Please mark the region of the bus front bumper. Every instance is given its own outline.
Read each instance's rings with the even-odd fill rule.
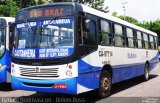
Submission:
[[[12,87],[13,89],[24,90],[32,91],[47,92],[60,93],[73,94],[77,94],[77,78],[73,78],[60,80],[36,80],[28,79],[20,78],[13,76],[11,78],[12,83]]]

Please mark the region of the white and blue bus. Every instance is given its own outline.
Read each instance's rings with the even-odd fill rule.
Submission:
[[[54,3],[56,4],[51,4],[36,6],[31,7],[20,10],[17,14],[15,24],[14,43],[12,46],[12,63],[11,68],[12,79],[12,87],[16,89],[34,91],[60,93],[77,94],[93,90],[98,89],[100,97],[106,97],[110,94],[111,86],[112,84],[135,77],[144,75],[143,76],[145,80],[149,80],[149,71],[153,69],[158,62],[157,38],[157,34],[132,24],[111,16],[107,14],[81,4],[77,3]]]
[[[13,24],[15,20],[14,18],[10,17],[0,17],[0,83],[4,82],[2,83],[10,82],[11,70],[11,59],[9,53],[9,43],[10,45],[9,41],[10,37],[12,34],[12,32],[14,28],[13,29]]]

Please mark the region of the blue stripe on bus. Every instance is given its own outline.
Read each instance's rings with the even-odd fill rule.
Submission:
[[[46,92],[61,93],[73,94],[77,94],[77,78],[66,79],[60,80],[35,80],[29,79],[19,78],[12,76],[11,79],[12,83],[12,87],[13,89],[26,90],[33,91]],[[56,89],[52,86],[47,87],[45,86],[34,86],[34,85],[42,85],[40,84],[44,85],[47,84],[51,85],[58,84],[67,84],[67,88],[63,89]],[[35,84],[32,86],[32,85],[25,85],[25,83],[31,83]]]
[[[11,63],[11,59],[9,55],[9,51],[6,49],[4,56],[1,58],[0,59],[0,63],[1,65],[5,65],[8,66],[4,69],[0,71],[0,82],[7,82],[7,72],[9,72],[10,74],[11,70],[10,67]]]
[[[141,65],[139,65],[128,67],[121,69],[113,69],[113,72],[112,83],[116,83],[124,80],[130,79],[135,77],[140,76],[144,74],[144,70],[145,64]],[[158,62],[156,63],[150,63],[150,69],[151,71],[154,67],[155,69],[155,65],[156,66]]]
[[[84,61],[82,60],[78,60],[78,73],[88,72],[92,71],[99,70],[102,68],[100,67],[96,66],[98,67],[92,66]]]
[[[102,67],[97,67],[91,66],[91,65],[87,63],[82,60],[79,60],[78,63],[78,72],[79,74],[78,79],[78,83],[83,86],[87,88],[94,89],[98,88],[99,86],[99,78],[97,78],[97,75],[100,75],[100,69],[101,71]],[[112,83],[116,83],[124,80],[130,79],[134,77],[140,76],[144,74],[144,69],[145,63],[132,63],[134,64],[129,64],[117,65],[113,66],[113,72]],[[155,68],[156,64],[157,66],[158,61],[156,63],[155,60],[158,60],[157,57],[157,56],[152,59],[151,59],[150,68],[151,69]],[[151,62],[152,61],[154,61],[154,63]]]
[[[93,72],[91,71],[99,70],[102,68],[100,67],[95,67],[90,65],[82,60],[79,60],[78,63],[78,72],[79,74],[78,79],[78,83],[83,86],[87,88],[94,89],[96,89],[99,85],[99,79],[95,77],[97,76],[95,75],[99,75],[100,71],[99,73],[97,72]],[[86,72],[91,72],[89,73],[84,73]],[[84,74],[81,74],[82,73]]]
[[[157,52],[156,56],[151,59],[150,62],[160,61],[159,60],[159,52]]]
[[[139,65],[130,67],[122,68],[124,69],[119,68],[121,69],[113,69],[113,72],[112,83],[115,83],[125,80],[135,77],[139,76],[144,74],[144,68],[145,64],[143,65]]]
[[[79,74],[78,79],[78,83],[84,87],[91,89],[95,89],[99,87],[99,78],[96,78],[96,75],[99,75],[100,72],[91,72],[93,73],[83,74]]]

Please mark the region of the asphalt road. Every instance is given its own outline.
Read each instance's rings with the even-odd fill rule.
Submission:
[[[72,102],[87,103],[91,102],[94,103],[94,102],[99,103],[160,103],[160,62],[155,69],[150,73],[150,80],[146,82],[143,81],[141,77],[136,78],[132,79],[119,83],[113,85],[112,87],[111,96],[107,98],[101,99],[97,97],[97,90],[89,92],[80,94],[81,95],[72,95],[60,94],[44,93],[40,93],[28,91],[14,90],[11,89],[11,84],[4,84],[0,83],[0,98],[1,96],[0,101],[1,102],[5,103],[10,102],[14,103],[19,102],[27,103],[34,102],[44,102],[42,103],[49,102],[54,102],[59,103],[63,102],[68,103]]]

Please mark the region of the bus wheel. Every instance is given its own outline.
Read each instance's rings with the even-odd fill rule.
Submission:
[[[149,66],[150,65],[146,64],[144,70],[144,80],[147,81],[149,80]]]
[[[109,72],[105,70],[103,71],[102,72],[100,78],[99,91],[99,96],[102,98],[108,97],[110,95],[111,85],[111,76]]]

